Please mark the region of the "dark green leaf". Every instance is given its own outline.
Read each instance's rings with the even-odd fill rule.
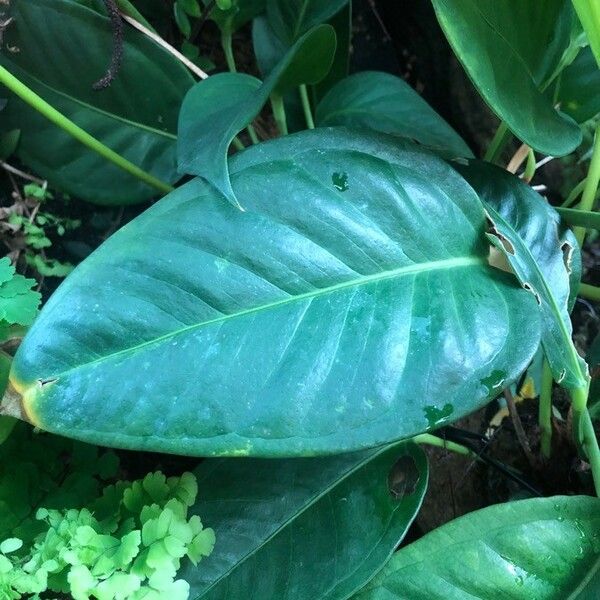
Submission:
[[[582,50],[571,64],[561,73],[558,96],[562,109],[580,123],[592,118],[600,113],[600,71],[590,48],[586,47]]]
[[[92,84],[102,76],[110,59],[113,43],[108,19],[92,10],[71,0],[15,0],[11,5],[15,19],[5,31],[0,63],[53,106],[109,147],[161,180],[173,182],[178,178],[175,160],[175,136],[178,111],[184,95],[194,80],[177,60],[143,35],[130,28],[126,28],[123,63],[118,75],[107,90],[93,91]],[[15,97],[11,97],[7,108],[2,114],[2,129],[21,129],[21,137],[17,153],[26,165],[57,187],[81,198],[103,204],[128,204],[148,199],[156,195],[156,191],[86,148]],[[19,52],[9,52],[9,47],[17,47]]]
[[[325,23],[347,4],[349,0],[267,0],[267,17],[274,32],[285,45],[290,46],[313,27]]]
[[[595,58],[598,68],[600,68],[600,6],[596,0],[572,0],[578,16],[585,31]]]
[[[386,566],[364,590],[355,596],[355,600],[453,600],[505,598],[512,600],[592,600],[597,597],[600,581],[600,499],[582,496],[539,498],[496,505],[468,514],[437,529],[396,553]]]
[[[471,151],[461,138],[407,83],[395,76],[381,72],[362,72],[350,76],[334,86],[318,105],[316,113],[316,121],[319,126],[344,125],[349,127],[368,128],[383,132],[410,138],[445,155],[467,157],[473,156]]]
[[[176,1],[173,6],[174,15],[176,23],[179,29],[183,35],[186,39],[190,37],[191,33],[191,24],[188,15],[184,9],[181,3]]]
[[[223,32],[233,33],[250,21],[265,11],[266,4],[266,0],[234,0],[231,7],[227,10],[223,10],[216,6],[212,9],[210,16],[211,20],[215,21],[219,27]],[[210,0],[204,0],[205,7],[209,4]]]
[[[572,25],[572,9],[570,0],[438,0],[432,0],[440,24],[459,59],[481,94],[492,109],[509,127],[517,137],[538,151],[556,156],[567,154],[575,149],[581,141],[581,132],[573,120],[555,110],[551,99],[546,97],[541,91],[549,81],[569,44]]]
[[[306,33],[289,51],[273,70],[263,84],[251,76],[239,74],[220,74],[195,85],[185,97],[179,118],[178,161],[180,171],[201,176],[211,183],[233,204],[238,203],[230,183],[227,162],[227,151],[234,136],[256,117],[273,92],[280,94],[303,83],[315,83],[324,77],[329,69],[335,48],[335,33],[329,25],[321,25]]]
[[[178,575],[188,581],[191,587],[190,600],[233,598],[285,598],[289,600],[342,600],[363,586],[380,569],[404,536],[419,509],[427,486],[428,470],[424,453],[412,443],[358,454],[350,454],[324,459],[298,459],[274,461],[243,459],[206,460],[195,472],[201,492],[199,501],[192,510],[216,533],[217,543],[213,552],[197,569],[188,563]]]
[[[200,179],[189,182],[127,225],[76,268],[47,303],[17,352],[11,378],[30,419],[42,428],[106,445],[200,455],[298,456],[356,450],[408,437],[464,415],[485,403],[522,373],[539,345],[539,317],[533,297],[519,287],[514,277],[488,265],[485,214],[476,193],[445,162],[407,142],[380,134],[318,128],[254,146],[232,158],[232,185],[247,211],[237,210]]]
[[[590,368],[591,379],[588,404],[590,415],[594,420],[600,419],[600,334],[596,336],[587,353],[586,358]]]
[[[491,230],[488,236],[496,248],[505,256],[524,288],[534,295],[542,315],[543,325],[542,343],[556,382],[568,388],[585,386],[587,368],[575,349],[571,339],[572,328],[568,309],[570,286],[569,274],[574,254],[578,258],[578,246],[571,231],[561,226],[558,213],[538,194],[516,177],[501,169],[484,162],[471,162],[469,168],[458,168],[485,202],[491,223]]]

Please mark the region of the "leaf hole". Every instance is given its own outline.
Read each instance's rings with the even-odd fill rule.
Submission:
[[[38,382],[39,386],[43,388],[44,387],[51,384],[56,382],[59,379],[57,378],[50,378],[46,379],[39,379]]]

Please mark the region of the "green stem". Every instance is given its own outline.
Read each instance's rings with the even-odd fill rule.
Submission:
[[[578,295],[582,297],[596,302],[600,302],[600,288],[589,284],[581,283],[579,288]]]
[[[229,29],[224,29],[221,33],[221,43],[224,53],[228,69],[230,72],[235,73],[237,72],[235,61],[232,48],[232,31]]]
[[[446,449],[462,455],[469,456],[475,458],[480,458],[473,451],[466,447],[454,442],[445,440],[436,436],[429,434],[420,434],[412,438],[412,441],[418,444],[424,444]]]
[[[246,148],[245,147],[241,140],[236,136],[235,135],[232,142],[234,146],[237,150],[243,150]]]
[[[570,207],[575,202],[577,198],[582,192],[585,186],[586,179],[581,180],[571,191],[564,202],[560,205],[565,208]]]
[[[600,213],[567,208],[557,207],[556,210],[567,224],[580,226],[589,229],[595,229],[600,230]]]
[[[525,168],[523,175],[523,180],[528,183],[532,180],[535,174],[536,170],[536,160],[535,156],[534,151],[530,148],[528,152],[527,160]]]
[[[581,201],[578,208],[587,211],[592,211],[595,198],[600,182],[600,124],[598,124],[595,134],[593,149],[590,165],[586,179]],[[577,227],[573,230],[580,246],[583,246],[586,232],[585,228]]]
[[[253,144],[257,144],[261,142],[260,141],[252,124],[247,125],[247,130],[250,138]]]
[[[590,465],[595,488],[596,495],[600,498],[600,450],[594,428],[588,411],[586,410],[583,414],[581,421],[582,445],[584,449]]]
[[[299,89],[300,95],[305,118],[308,129],[314,129],[315,127],[311,109],[310,102],[308,96],[307,88],[306,84],[300,84]]]
[[[484,156],[484,160],[495,164],[499,159],[501,154],[511,137],[511,134],[506,123],[502,120]]]
[[[541,387],[540,391],[538,420],[541,432],[541,450],[542,456],[548,459],[551,455],[552,425],[552,386],[553,380],[551,370],[548,361],[544,358],[542,370]]]
[[[166,193],[173,191],[173,187],[141,169],[106,146],[59,112],[0,65],[0,82],[8,88],[33,108],[53,123],[84,145],[128,173],[160,191]]]
[[[287,135],[288,133],[285,109],[282,96],[278,94],[272,94],[271,99],[272,108],[274,117],[279,131],[281,135]]]

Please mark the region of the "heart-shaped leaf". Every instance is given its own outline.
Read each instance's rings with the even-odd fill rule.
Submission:
[[[579,145],[582,137],[578,126],[571,118],[556,111],[551,100],[541,92],[548,83],[569,44],[572,20],[572,9],[570,0],[438,0],[432,0],[439,22],[456,54],[486,102],[499,117],[504,120],[516,136],[536,150],[556,156],[567,154]]]
[[[481,202],[468,184],[446,162],[410,143],[385,135],[323,128],[301,133],[251,147],[232,158],[233,188],[247,210],[243,213],[224,201],[210,186],[197,179],[178,189],[119,231],[76,269],[47,303],[17,352],[11,376],[12,394],[21,393],[24,413],[40,428],[101,444],[200,455],[298,456],[356,450],[415,435],[474,410],[519,376],[539,345],[539,321],[533,296],[522,290],[513,276],[489,266],[485,216]]]
[[[273,70],[261,86],[257,80],[246,75],[223,74],[198,83],[185,97],[179,118],[178,161],[180,171],[201,176],[212,184],[233,204],[239,205],[230,183],[227,162],[227,151],[234,136],[254,119],[273,93],[280,94],[303,83],[315,83],[324,77],[329,70],[335,49],[335,32],[329,25],[322,25],[312,29],[299,39]],[[215,104],[215,100],[222,100],[221,105]]]
[[[468,168],[458,168],[485,202],[492,228],[488,236],[496,248],[505,256],[524,288],[533,294],[541,312],[543,323],[542,343],[556,382],[568,388],[581,388],[587,385],[587,367],[577,352],[571,339],[572,329],[568,308],[570,291],[569,274],[573,257],[578,255],[578,246],[571,231],[561,226],[558,213],[537,193],[513,175],[488,163],[472,162]]]
[[[600,71],[590,48],[587,47],[581,50],[573,62],[565,69],[561,75],[559,83],[558,99],[563,110],[578,122],[582,123],[594,117],[600,113]]]
[[[172,183],[178,179],[175,157],[175,131],[180,104],[194,80],[179,61],[143,35],[129,28],[125,32],[122,65],[115,79],[107,89],[96,92],[91,85],[104,74],[112,52],[113,42],[108,18],[73,0],[15,0],[11,2],[12,21],[4,33],[0,63],[55,108],[106,145],[157,178]],[[125,172],[82,145],[16,97],[12,96],[2,116],[2,128],[22,130],[17,154],[23,162],[54,186],[83,199],[102,204],[130,204],[154,197],[157,191]]]
[[[427,486],[428,470],[425,454],[412,443],[365,452],[320,459],[300,459],[269,461],[253,459],[235,459],[207,460],[195,471],[202,492],[201,499],[193,509],[216,533],[217,543],[212,554],[197,568],[188,563],[178,575],[190,583],[190,600],[232,598],[286,598],[290,600],[342,600],[363,586],[385,563],[404,536],[420,507]]]
[[[363,127],[412,139],[447,156],[473,157],[472,152],[460,137],[406,82],[395,76],[381,72],[362,72],[350,76],[334,86],[318,105],[316,113],[316,121],[319,126],[343,125],[350,127]]]
[[[546,600],[567,599],[593,600],[600,588],[600,500],[595,497],[567,497],[539,498],[496,505],[468,514],[433,531],[414,543],[398,551],[384,568],[363,591],[353,597],[357,600],[437,600],[477,598],[505,598],[513,600]]]

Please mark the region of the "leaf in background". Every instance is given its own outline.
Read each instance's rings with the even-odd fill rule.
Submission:
[[[350,76],[336,84],[320,102],[316,111],[315,119],[318,126],[344,125],[353,128],[367,128],[412,139],[448,157],[472,157],[473,154],[461,137],[403,80],[393,75],[381,72],[362,72]]]
[[[594,600],[600,582],[600,499],[583,496],[538,498],[495,505],[466,515],[444,525],[397,552],[379,574],[353,599],[358,600],[439,600],[477,598],[504,598],[512,600]]]
[[[499,168],[484,162],[471,162],[468,167],[456,167],[474,188],[485,203],[492,227],[488,237],[497,249],[505,256],[524,288],[533,294],[541,311],[543,326],[542,341],[555,381],[568,388],[586,386],[587,367],[577,352],[571,339],[572,329],[568,308],[570,289],[569,273],[574,254],[579,252],[577,243],[571,231],[561,225],[559,215],[543,198],[517,177]]]
[[[576,58],[561,74],[558,93],[558,100],[561,104],[562,110],[580,123],[587,121],[600,113],[600,71],[590,48],[583,48]]]
[[[7,256],[0,260],[0,323],[12,324],[27,326],[31,324],[37,314],[42,295],[32,289],[38,283],[33,279],[28,279],[19,274],[15,274],[15,270]]]
[[[11,364],[11,357],[4,352],[0,350],[0,393],[3,395],[8,385],[9,375]],[[18,420],[9,416],[0,416],[0,444],[2,444],[8,437],[17,423],[18,423]]]
[[[286,46],[291,46],[304,34],[314,27],[326,22],[342,9],[348,2],[348,0],[267,0],[267,17],[273,31]]]
[[[178,131],[178,164],[181,172],[201,176],[212,184],[234,205],[238,203],[230,183],[227,162],[228,148],[235,135],[256,117],[272,93],[282,93],[303,83],[314,83],[323,78],[329,69],[335,48],[335,33],[329,25],[321,25],[306,33],[286,54],[263,83],[251,76],[239,74],[221,74],[196,84],[185,97],[180,113]]]
[[[600,68],[600,5],[597,0],[572,0],[575,9],[588,38],[593,55],[595,56],[597,67]]]
[[[195,471],[201,491],[200,500],[192,510],[215,530],[218,542],[211,556],[203,561],[198,569],[186,564],[178,575],[190,583],[190,599],[253,598],[299,600],[342,600],[363,586],[383,566],[402,539],[420,508],[427,487],[428,471],[425,453],[415,445],[411,443],[364,452],[320,459],[299,459],[272,461],[245,459],[207,460]]]
[[[488,401],[523,372],[539,344],[539,318],[533,297],[520,288],[515,278],[488,265],[485,214],[477,195],[447,163],[407,142],[381,134],[331,129],[316,129],[253,146],[232,158],[233,188],[247,211],[239,211],[199,179],[189,182],[124,227],[77,267],[50,299],[18,350],[10,377],[30,419],[42,428],[107,445],[198,455],[302,456],[357,450],[411,436],[463,416]]]
[[[437,0],[432,0],[439,22],[454,51],[480,93],[491,108],[508,126],[517,137],[538,151],[555,156],[568,154],[580,144],[582,137],[580,129],[571,118],[555,110],[552,102],[541,91],[552,75],[569,45],[572,26],[572,9],[568,0]]]
[[[590,372],[591,378],[588,403],[589,412],[592,419],[596,420],[600,419],[600,334],[595,338],[587,352],[586,359],[590,367]]]
[[[126,27],[123,63],[118,75],[107,90],[93,91],[92,85],[103,73],[112,51],[112,37],[108,18],[72,0],[16,0],[10,3],[14,20],[6,30],[0,63],[54,107],[113,150],[160,179],[171,183],[177,181],[175,132],[179,108],[185,94],[195,82],[180,62],[143,35]],[[56,187],[80,198],[101,204],[129,204],[155,197],[156,191],[83,146],[16,97],[11,96],[7,108],[2,114],[3,130],[19,128],[22,134],[16,154],[25,164]],[[12,54],[7,48],[15,46],[20,50]]]
[[[221,31],[232,33],[238,30],[250,21],[265,11],[266,5],[266,0],[234,0],[230,9],[226,10],[222,10],[216,6],[210,11],[210,19],[216,23]],[[209,5],[211,0],[203,0],[205,6]]]

